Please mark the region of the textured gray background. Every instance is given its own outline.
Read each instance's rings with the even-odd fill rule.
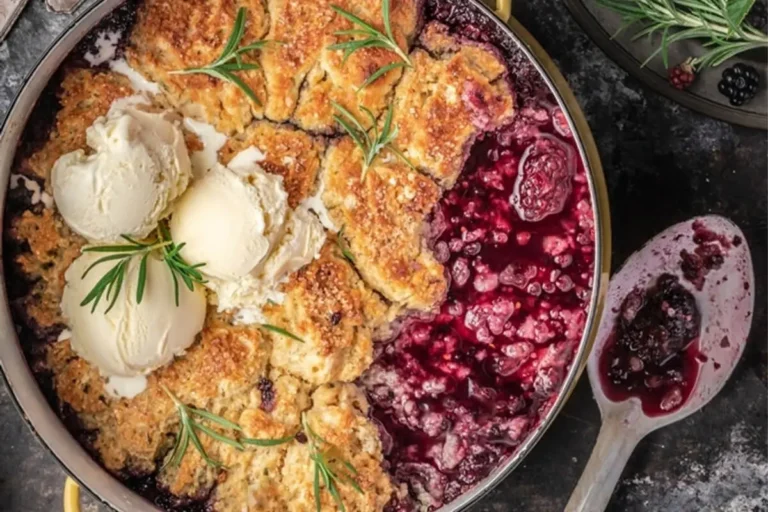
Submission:
[[[687,111],[648,90],[605,57],[575,23],[559,0],[518,0],[515,13],[560,66],[585,111],[603,159],[612,204],[614,268],[647,239],[670,224],[704,213],[719,213],[733,218],[744,230],[753,253],[758,284],[755,320],[746,354],[727,386],[705,409],[686,420],[647,437],[632,457],[609,508],[610,512],[659,511],[684,512],[768,512],[768,457],[766,453],[766,221],[766,133],[737,127]],[[558,419],[521,468],[472,510],[476,512],[556,512],[562,509],[585,464],[599,428],[599,415],[585,377]],[[64,472],[24,425],[4,386],[0,382],[0,511],[24,512],[60,510]],[[10,104],[29,70],[52,40],[70,23],[72,17],[45,12],[42,0],[32,0],[8,40],[0,45],[0,119],[4,118]],[[86,512],[108,510],[86,497]]]

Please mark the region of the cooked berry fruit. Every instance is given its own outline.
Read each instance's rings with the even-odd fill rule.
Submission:
[[[760,81],[758,71],[753,67],[742,63],[738,63],[723,72],[721,80],[718,85],[719,92],[728,98],[731,105],[736,106],[740,106],[746,103],[754,97],[757,91]]]
[[[572,190],[571,182],[576,171],[576,154],[572,147],[566,144],[562,140],[548,134],[542,134],[535,142],[526,149],[521,158],[521,162],[513,193],[510,200],[522,219],[531,222],[537,222],[550,215],[561,212]]]
[[[678,278],[669,274],[662,274],[650,290],[633,290],[622,303],[611,345],[606,348],[601,361],[602,371],[612,386],[629,394],[647,396],[662,411],[669,411],[679,406],[690,391],[692,369],[684,351],[699,335],[701,317],[694,296],[680,284]]]

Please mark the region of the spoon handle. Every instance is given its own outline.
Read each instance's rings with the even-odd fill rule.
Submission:
[[[565,508],[565,512],[603,512],[607,506],[624,467],[637,444],[645,434],[626,427],[618,418],[607,418],[601,428],[594,448],[582,475]]]

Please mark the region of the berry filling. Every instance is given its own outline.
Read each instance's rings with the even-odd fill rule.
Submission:
[[[615,328],[601,356],[599,366],[605,394],[610,400],[619,401],[632,397],[640,398],[644,412],[649,415],[660,415],[676,410],[687,400],[696,380],[700,355],[696,346],[700,330],[701,318],[693,295],[681,285],[677,277],[663,273],[649,290],[634,290],[624,299],[619,312]]]
[[[693,239],[696,246],[692,253],[683,249],[680,254],[680,265],[684,278],[695,286],[697,290],[702,290],[707,274],[712,270],[719,269],[724,261],[724,251],[731,247],[731,242],[720,235],[713,233],[698,222],[693,223],[694,235]],[[733,244],[738,245],[741,240],[734,240]]]
[[[373,419],[379,424],[386,460],[396,480],[407,485],[408,495],[393,499],[388,511],[434,510],[463,494],[514,453],[544,417],[556,400],[582,337],[590,303],[594,263],[594,219],[586,173],[563,113],[545,88],[532,88],[526,72],[512,68],[519,104],[515,121],[505,128],[485,135],[476,143],[455,187],[446,192],[434,211],[429,232],[434,253],[449,275],[450,291],[437,314],[406,319],[392,339],[377,345],[373,366],[360,378],[371,402]]]

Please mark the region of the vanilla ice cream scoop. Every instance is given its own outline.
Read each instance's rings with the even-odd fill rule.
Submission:
[[[180,285],[179,303],[176,307],[172,274],[165,262],[151,255],[148,259],[145,290],[140,305],[136,301],[140,257],[134,257],[128,267],[121,290],[112,310],[105,312],[110,302],[102,298],[95,312],[91,312],[91,305],[81,306],[81,302],[110,267],[111,263],[103,263],[95,267],[83,278],[84,271],[101,256],[97,253],[83,253],[67,270],[65,276],[66,282],[61,305],[64,317],[71,331],[71,346],[76,353],[95,366],[107,377],[132,377],[144,375],[168,363],[192,344],[203,327],[206,313],[206,296],[203,287],[195,286],[194,292]]]
[[[252,156],[257,154],[249,148],[232,160],[229,168],[218,164],[201,179],[195,182],[176,204],[170,223],[172,239],[185,243],[180,254],[187,260],[206,264],[200,269],[208,278],[207,285],[217,293],[219,310],[224,310],[243,307],[258,308],[269,299],[274,299],[278,284],[292,272],[312,261],[319,253],[325,238],[325,233],[318,219],[304,207],[294,211],[287,206],[288,195],[283,186],[282,177],[266,173]]]
[[[186,190],[191,174],[191,164],[180,125],[171,113],[148,113],[129,105],[111,110],[107,117],[100,117],[87,130],[85,139],[94,152],[89,155],[80,150],[63,155],[54,164],[51,175],[55,202],[66,223],[76,232],[92,242],[109,242],[118,240],[121,234],[143,239],[154,230],[159,220],[167,215],[171,203]]]
[[[287,195],[282,184],[282,177],[269,174],[254,166],[254,172],[247,176],[237,174],[228,168],[217,164],[201,179],[195,182],[176,204],[170,224],[173,239],[185,244],[180,254],[188,261],[201,262],[207,264],[203,269],[208,276],[224,280],[236,280],[250,273],[262,263],[279,233],[287,212]]]
[[[224,310],[240,308],[258,309],[268,301],[282,302],[282,295],[279,291],[279,285],[293,273],[305,266],[318,256],[325,239],[325,232],[319,220],[303,206],[294,211],[290,211],[282,235],[261,267],[235,280],[222,280],[211,278],[207,284],[217,293],[219,310]]]

